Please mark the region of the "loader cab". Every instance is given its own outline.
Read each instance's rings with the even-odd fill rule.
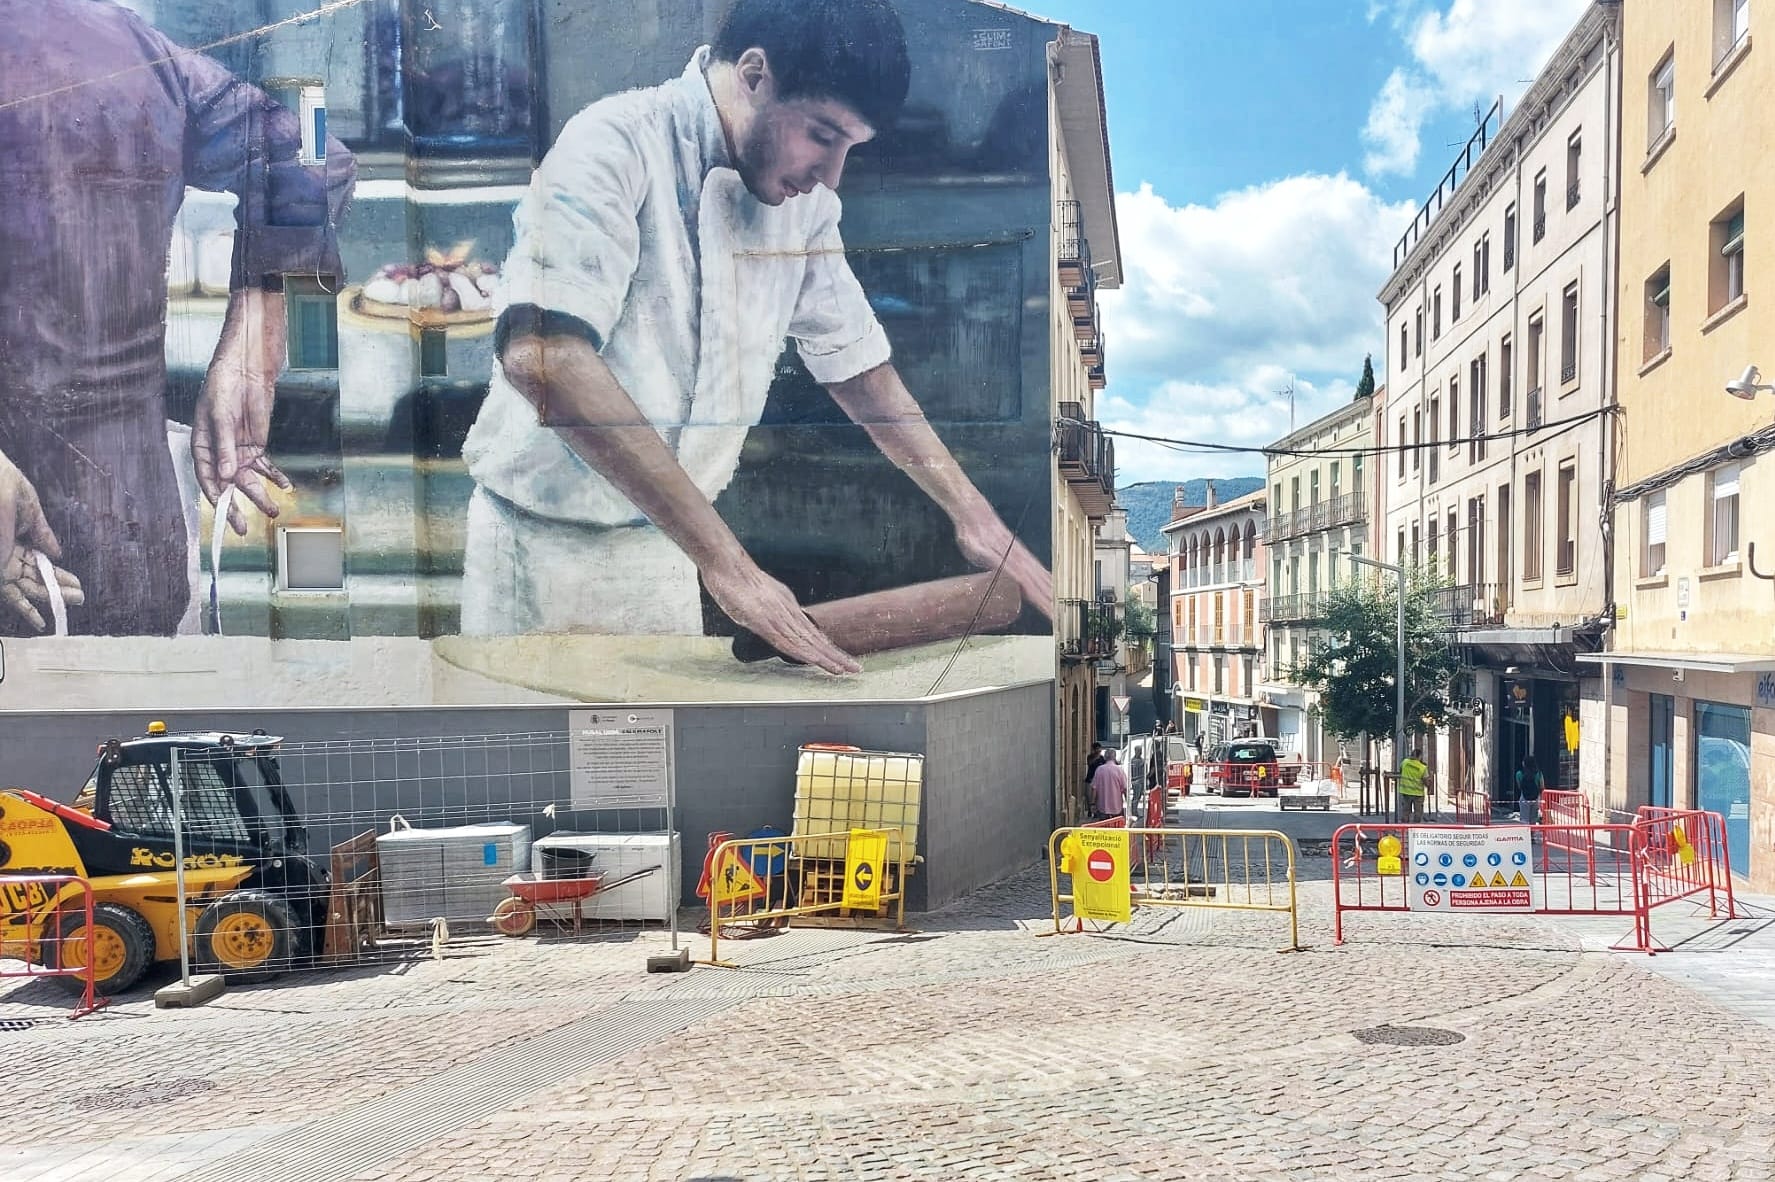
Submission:
[[[93,816],[119,832],[158,846],[173,839],[173,754],[176,749],[186,846],[194,853],[232,854],[253,862],[274,861],[306,853],[307,833],[282,782],[275,751],[280,738],[259,732],[242,735],[218,732],[170,734],[152,729],[145,737],[127,740],[112,739],[101,747],[94,776]]]

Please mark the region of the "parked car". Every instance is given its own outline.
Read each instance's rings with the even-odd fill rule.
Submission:
[[[1246,739],[1217,745],[1197,771],[1197,779],[1209,791],[1225,796],[1276,796],[1280,782],[1280,769],[1277,751],[1273,743],[1266,740]]]

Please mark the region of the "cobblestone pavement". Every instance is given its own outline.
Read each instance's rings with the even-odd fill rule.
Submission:
[[[1627,926],[1503,917],[1355,916],[1345,947],[1331,947],[1326,861],[1305,861],[1301,952],[1285,954],[1287,919],[1277,914],[1145,910],[1116,934],[1048,935],[1046,871],[1024,874],[916,922],[915,934],[809,930],[722,946],[741,969],[697,968],[689,975],[645,975],[643,957],[665,943],[658,932],[585,942],[469,941],[431,958],[232,991],[203,1010],[158,1012],[141,996],[69,1024],[64,1001],[41,982],[0,993],[0,1047],[10,1053],[9,1133],[0,1140],[0,1178],[12,1182],[275,1182],[413,1182],[614,1179],[1344,1179],[1383,1170],[1393,1179],[1769,1179],[1775,1167],[1775,1029],[1767,1023],[1772,986],[1730,966],[1775,964],[1775,930],[1759,918],[1725,925],[1672,914],[1659,934],[1687,950],[1654,958],[1601,951]]]

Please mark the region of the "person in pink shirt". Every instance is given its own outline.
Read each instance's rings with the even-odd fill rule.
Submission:
[[[1094,811],[1098,819],[1125,816],[1126,801],[1130,783],[1127,773],[1119,764],[1118,751],[1108,748],[1104,753],[1106,758],[1093,775],[1091,784]]]

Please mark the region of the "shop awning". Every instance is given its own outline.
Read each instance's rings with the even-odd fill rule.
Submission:
[[[1619,664],[1706,672],[1750,674],[1775,671],[1775,657],[1767,654],[1638,651],[1581,653],[1575,658],[1580,663],[1596,665],[1612,662]]]

